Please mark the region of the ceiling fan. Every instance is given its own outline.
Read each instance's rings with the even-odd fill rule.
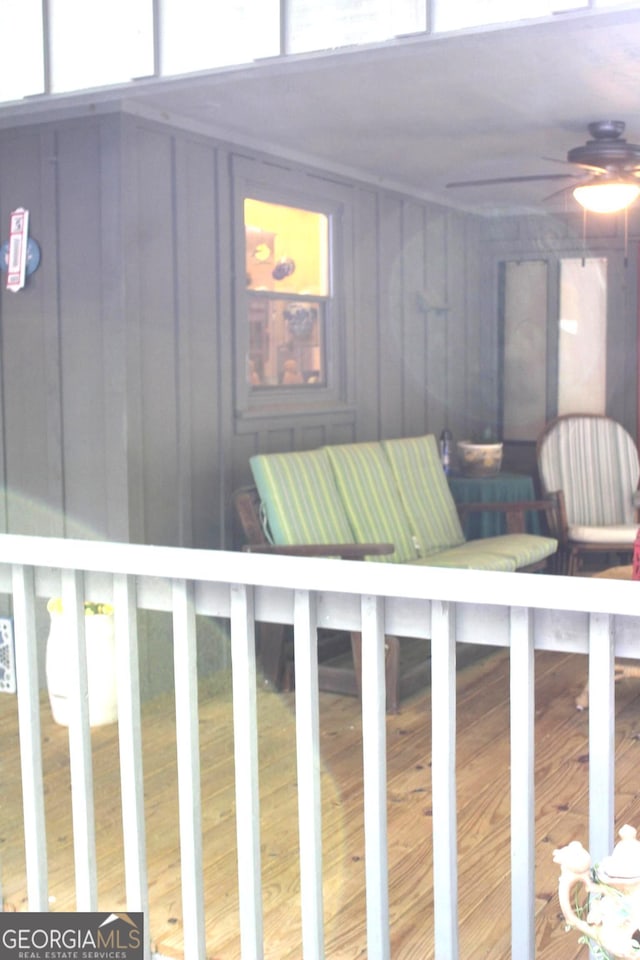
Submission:
[[[596,212],[612,212],[627,208],[640,194],[640,145],[629,143],[622,137],[626,124],[621,121],[595,121],[587,126],[592,138],[586,144],[568,150],[566,161],[555,161],[579,167],[580,171],[553,174],[545,174],[450,182],[445,186],[452,188],[535,181],[571,179],[580,181],[573,191],[575,199],[586,209]]]

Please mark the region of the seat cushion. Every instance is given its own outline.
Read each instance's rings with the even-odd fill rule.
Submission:
[[[382,446],[388,459],[403,506],[413,533],[416,538],[420,557],[427,557],[444,549],[463,544],[465,540],[458,513],[443,470],[435,437],[430,435],[382,441]]]
[[[386,562],[409,562],[419,557],[412,531],[406,518],[390,466],[380,443],[375,441],[324,447],[331,463],[336,482],[356,543],[390,542],[395,545],[395,552],[386,556],[372,557],[371,561]]]
[[[552,538],[529,534],[507,534],[499,536],[469,541],[463,545],[437,553],[418,562],[422,564],[434,566],[459,567],[474,569],[512,571],[543,561],[554,554],[557,549],[557,541]]]
[[[517,568],[514,558],[501,555],[482,548],[483,540],[477,540],[468,542],[453,548],[432,554],[428,557],[420,559],[414,562],[421,566],[495,571],[504,572],[514,572]]]
[[[276,545],[354,543],[352,531],[337,490],[332,470],[325,451],[319,450],[253,456],[250,461],[251,470],[260,496],[265,521],[264,526],[267,538]]]
[[[487,538],[473,543],[483,547],[486,552],[499,556],[508,558],[514,562],[517,569],[546,560],[557,552],[558,543],[556,539],[549,537],[524,533],[516,533]]]
[[[629,548],[633,547],[638,530],[637,524],[625,525],[603,526],[570,525],[568,529],[568,539],[579,543],[596,544],[628,544]]]

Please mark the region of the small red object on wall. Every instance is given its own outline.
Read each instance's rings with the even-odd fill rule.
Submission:
[[[632,580],[640,580],[640,527],[639,529],[634,543],[632,569]]]

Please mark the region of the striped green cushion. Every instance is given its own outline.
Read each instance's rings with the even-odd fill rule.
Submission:
[[[492,555],[507,558],[515,564],[516,569],[541,561],[553,555],[557,549],[557,540],[548,537],[523,533],[507,534],[471,542]],[[467,542],[467,546],[471,546],[471,543]]]
[[[507,534],[500,536],[470,541],[462,545],[436,554],[419,561],[423,565],[453,567],[488,570],[513,571],[545,559],[554,554],[557,548],[557,543],[554,539],[530,534]]]
[[[543,559],[555,552],[557,544],[553,539],[523,534],[507,535],[465,543],[441,466],[434,437],[429,436],[405,440],[349,444],[298,453],[258,455],[251,458],[250,465],[266,516],[268,537],[277,545],[386,542],[393,542],[396,548],[394,554],[370,559],[450,567],[510,571]],[[451,534],[457,539],[444,542]],[[404,480],[400,488],[395,478]]]
[[[321,450],[252,456],[250,465],[266,517],[267,535],[276,545],[309,544],[353,543],[354,539],[347,517],[340,500],[326,452]]]
[[[563,491],[569,525],[599,526],[634,523],[633,494],[637,487],[640,471],[637,450],[632,438],[622,426],[609,418],[585,415],[575,415],[560,419],[541,440],[538,456],[540,476],[546,492]]]
[[[335,480],[357,543],[390,542],[395,545],[395,553],[370,559],[384,562],[410,562],[416,559],[417,552],[409,525],[405,516],[390,467],[380,443],[375,441],[333,446],[325,448],[333,469]]]
[[[382,445],[391,467],[403,506],[419,545],[420,556],[427,557],[441,550],[464,543],[464,537],[456,507],[443,470],[436,441],[433,435],[383,441]]]
[[[517,569],[515,561],[510,557],[491,552],[482,548],[482,544],[486,541],[478,540],[465,543],[463,545],[439,552],[428,557],[416,561],[420,566],[496,571],[503,572],[513,572]]]

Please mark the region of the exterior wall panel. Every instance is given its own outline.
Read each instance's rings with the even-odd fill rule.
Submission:
[[[59,345],[64,481],[66,532],[68,536],[104,536],[106,529],[106,464],[110,449],[106,431],[105,342],[110,335],[103,322],[103,281],[101,195],[103,184],[110,174],[102,165],[100,127],[93,122],[59,131],[56,137],[56,186],[58,233],[57,252]],[[108,285],[109,277],[104,275],[104,285]]]
[[[239,224],[233,224],[234,148],[206,137],[142,119],[115,114],[4,132],[0,135],[1,223],[8,224],[8,211],[21,202],[32,210],[32,234],[44,241],[42,266],[21,295],[1,294],[3,402],[1,426],[6,490],[43,500],[56,518],[43,532],[79,533],[115,539],[219,548],[238,545],[231,505],[232,489],[249,481],[250,454],[442,430],[446,424],[460,437],[469,417],[464,371],[481,376],[493,360],[487,353],[478,360],[477,289],[468,290],[464,271],[477,283],[480,246],[474,220],[417,200],[301,168],[288,173],[287,165],[244,153],[237,167],[304,179],[306,189],[339,198],[344,237],[340,257],[345,326],[340,341],[345,352],[340,403],[241,414],[236,408],[236,331],[244,318],[235,314],[234,244]],[[25,526],[14,506],[5,509],[4,526],[13,533]],[[19,170],[15,189],[7,190],[4,170]],[[66,527],[59,518],[65,504],[69,515]]]

